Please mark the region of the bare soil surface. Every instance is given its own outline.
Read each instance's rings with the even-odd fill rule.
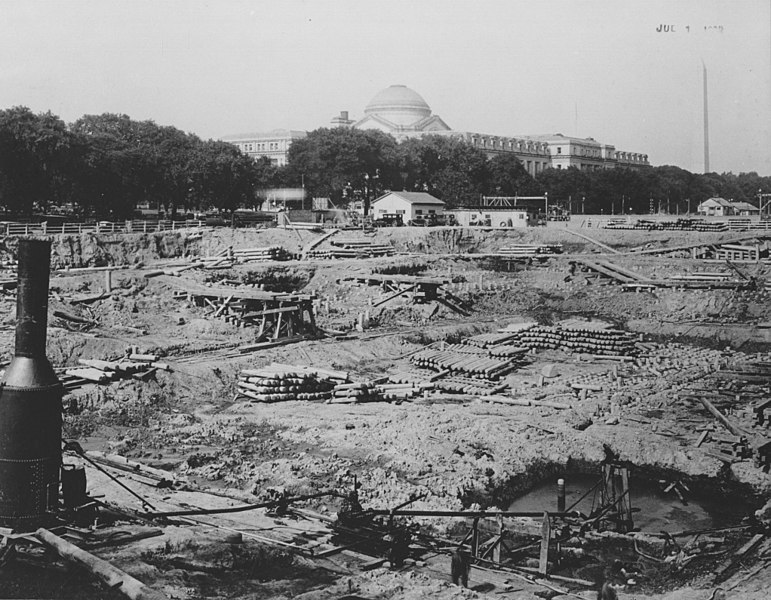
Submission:
[[[415,494],[425,496],[410,509],[507,508],[511,501],[542,481],[567,473],[596,473],[607,445],[633,466],[633,481],[682,480],[695,492],[746,504],[748,517],[771,496],[771,477],[748,460],[729,463],[696,446],[700,427],[716,422],[702,405],[682,398],[691,389],[708,389],[739,393],[750,385],[721,378],[715,371],[751,360],[769,360],[771,305],[764,287],[752,291],[659,289],[634,293],[570,269],[569,261],[576,256],[598,256],[651,278],[728,268],[683,258],[664,258],[628,253],[633,249],[713,242],[738,236],[726,233],[579,230],[625,254],[612,255],[558,223],[545,228],[502,231],[446,228],[394,228],[370,234],[342,231],[336,237],[392,244],[399,254],[388,258],[247,263],[224,270],[187,270],[174,277],[145,278],[145,270],[238,248],[280,245],[294,253],[321,234],[305,231],[223,229],[155,234],[67,237],[55,241],[49,317],[48,356],[55,367],[75,366],[80,358],[117,359],[130,349],[159,355],[172,366],[148,381],[128,380],[74,390],[65,400],[65,436],[90,449],[109,451],[185,476],[191,484],[253,501],[272,487],[296,495],[349,486],[354,474],[361,484],[360,499],[367,508],[391,508]],[[354,380],[374,379],[409,368],[408,355],[439,339],[450,342],[526,320],[551,325],[566,319],[600,320],[639,334],[651,347],[645,360],[621,363],[553,350],[530,354],[526,365],[505,377],[514,398],[570,403],[572,409],[498,404],[466,396],[395,403],[330,404],[315,402],[250,403],[235,397],[238,371],[278,362],[348,371]],[[462,590],[428,568],[405,574],[381,569],[342,576],[300,559],[252,546],[227,577],[185,573],[168,558],[182,554],[210,562],[222,559],[223,548],[198,538],[193,550],[180,532],[174,548],[146,545],[142,552],[118,551],[105,555],[173,598],[443,598],[501,597],[502,589]],[[225,323],[173,293],[187,282],[212,285],[224,281],[261,285],[267,290],[312,292],[318,295],[317,322],[324,328],[350,332],[350,339],[324,338],[238,355],[233,348],[253,341],[254,331]],[[448,278],[454,293],[473,308],[468,317],[399,300],[369,310],[383,294],[377,287],[357,287],[342,279],[376,271]],[[708,575],[723,558],[696,560],[690,568],[671,566],[665,581],[625,589],[621,598],[708,599],[715,588]],[[759,555],[720,586],[732,597],[766,599],[771,576]],[[562,243],[566,255],[533,265],[477,257],[514,243]],[[14,303],[9,295],[0,336],[0,351],[10,357],[13,343]],[[104,272],[67,272],[66,268],[124,266],[112,273],[112,293],[98,300],[78,302],[105,290]],[[579,397],[569,384],[578,380],[604,383],[601,390]],[[445,533],[452,530],[451,520],[419,518],[415,521]],[[371,328],[360,334],[352,329],[359,312],[370,310]],[[731,417],[752,431],[752,416],[739,404]],[[768,281],[769,266],[742,266],[751,276]],[[339,508],[335,503],[317,502],[312,508],[330,516]],[[53,316],[59,310],[92,322],[84,324]],[[511,584],[506,597],[532,598],[532,592],[517,592]],[[547,365],[555,365],[556,377],[541,377]],[[5,240],[5,250],[13,252],[13,240]]]

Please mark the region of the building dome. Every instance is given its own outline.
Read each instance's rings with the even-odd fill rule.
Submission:
[[[399,126],[409,126],[431,115],[431,108],[417,92],[403,85],[393,85],[377,93],[364,110],[366,115],[378,115]]]

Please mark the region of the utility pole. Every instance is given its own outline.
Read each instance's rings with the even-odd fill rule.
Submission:
[[[703,113],[704,157],[704,173],[710,173],[709,154],[709,130],[708,107],[708,94],[707,71],[705,64],[702,59],[703,71]]]

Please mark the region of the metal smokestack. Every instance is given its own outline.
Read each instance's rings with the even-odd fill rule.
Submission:
[[[51,241],[35,239],[20,239],[18,250],[17,322],[16,327],[15,354],[0,384],[0,525],[20,529],[31,529],[39,526],[49,518],[48,512],[58,504],[61,455],[61,403],[63,389],[45,354]]]

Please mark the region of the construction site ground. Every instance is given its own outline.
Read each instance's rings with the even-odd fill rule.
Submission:
[[[158,369],[152,378],[84,385],[65,396],[64,436],[85,448],[119,455],[174,474],[196,492],[153,489],[126,476],[123,482],[163,507],[258,501],[273,488],[293,496],[350,487],[355,474],[364,508],[391,508],[416,495],[425,495],[409,508],[430,510],[501,509],[542,481],[597,472],[607,445],[634,466],[634,483],[653,486],[659,480],[684,482],[694,495],[719,499],[751,517],[771,496],[771,477],[751,460],[725,460],[709,444],[696,446],[703,427],[719,424],[705,408],[687,397],[692,391],[731,391],[733,383],[715,373],[749,360],[771,361],[771,302],[763,283],[771,278],[771,265],[760,262],[738,266],[761,284],[754,289],[626,289],[570,265],[577,258],[604,259],[647,277],[658,278],[701,271],[732,271],[724,264],[638,253],[644,249],[706,244],[743,237],[735,233],[578,229],[577,224],[550,223],[548,227],[510,230],[411,227],[339,232],[335,237],[365,239],[395,247],[396,255],[378,258],[249,262],[224,269],[193,269],[146,278],[147,272],[170,269],[228,249],[279,246],[296,254],[323,233],[309,231],[208,229],[149,234],[69,237],[54,239],[47,353],[54,367],[76,366],[79,359],[113,360],[131,352],[156,355],[170,370]],[[165,526],[162,535],[96,553],[171,598],[427,598],[549,598],[549,589],[472,567],[469,591],[449,583],[449,555],[438,553],[399,570],[361,570],[361,558],[345,553],[319,561],[258,540],[280,521],[261,514],[232,524],[232,530],[258,532],[235,550],[223,541],[229,530],[191,522]],[[312,401],[252,402],[236,393],[239,371],[277,363],[347,371],[353,381],[375,379],[409,368],[409,356],[433,341],[453,342],[521,322],[553,323],[604,322],[636,334],[647,349],[645,358],[622,362],[554,349],[528,353],[526,365],[504,376],[509,398],[536,401],[529,406],[504,404],[465,394],[418,397],[400,402],[333,404]],[[225,283],[258,284],[266,290],[317,294],[317,324],[330,333],[324,337],[243,353],[237,348],[254,341],[254,329],[223,322],[178,293],[185,286]],[[727,541],[714,557],[696,558],[689,566],[646,564],[650,576],[618,594],[623,598],[708,599],[721,587],[729,598],[768,599],[771,570],[765,568],[771,545],[763,546],[717,585],[711,577],[716,567],[738,549]],[[371,308],[384,294],[380,288],[354,285],[342,279],[373,273],[429,276],[450,279],[452,292],[470,307],[468,317],[438,304],[413,304],[404,298]],[[508,260],[494,255],[509,244],[562,244],[564,254],[541,261]],[[89,489],[141,512],[142,504],[89,469]],[[10,358],[13,346],[14,301],[6,294],[0,350]],[[56,577],[38,597],[85,597],[82,589],[70,591]],[[340,502],[322,499],[301,506],[332,519]],[[765,432],[753,429],[751,411],[742,404],[729,416],[761,438]],[[442,536],[452,534],[452,520],[417,518]],[[578,381],[596,382],[601,389],[579,393],[569,384]],[[23,597],[30,592],[18,579],[9,597]],[[114,266],[107,294],[104,271],[78,269]],[[354,325],[365,310],[371,322],[361,332]],[[577,597],[594,598],[594,590],[572,590]],[[574,233],[578,232],[618,251],[619,255]],[[13,253],[13,239],[5,239],[5,251]],[[570,409],[549,407],[548,402],[568,404]],[[58,310],[83,321],[54,316]]]

